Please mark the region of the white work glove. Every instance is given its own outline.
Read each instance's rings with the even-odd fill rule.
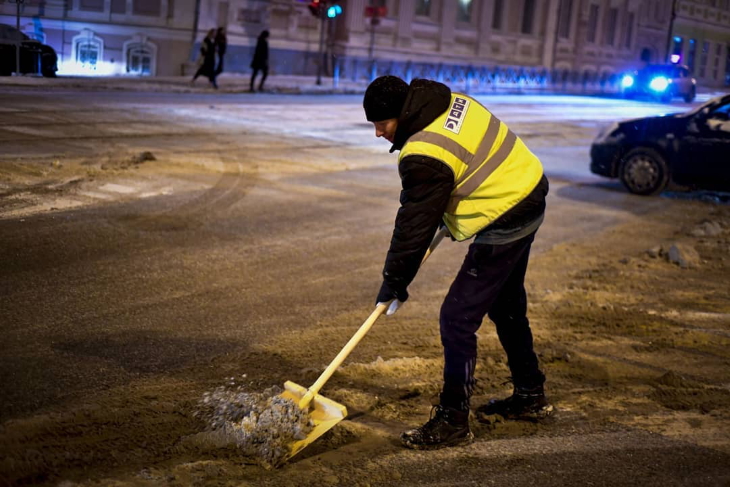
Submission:
[[[405,303],[397,299],[393,299],[390,303],[385,313],[385,314],[389,316],[395,314],[395,312]],[[382,305],[388,305],[388,302],[378,302],[375,307]]]

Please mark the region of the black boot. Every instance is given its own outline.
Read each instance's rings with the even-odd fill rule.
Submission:
[[[450,408],[438,405],[432,408],[431,417],[423,426],[401,433],[401,440],[403,445],[409,448],[419,450],[430,450],[470,443],[474,438],[469,426],[469,412]]]
[[[505,399],[497,400],[496,399],[490,400],[488,404],[481,406],[476,409],[476,416],[479,421],[485,423],[493,423],[493,416],[498,415],[505,419],[516,420],[538,421],[551,415],[554,411],[554,409],[545,396],[543,386],[530,389],[515,388],[512,395]]]

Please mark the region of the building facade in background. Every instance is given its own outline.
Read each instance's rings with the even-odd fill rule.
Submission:
[[[24,0],[21,6],[20,29],[29,36],[53,47],[59,56],[59,75],[165,75],[180,74],[182,65],[189,57],[194,34],[196,0]],[[16,0],[0,0],[0,23],[16,26]]]
[[[688,65],[702,87],[720,87],[730,85],[730,0],[340,0],[341,14],[323,22],[308,9],[309,0],[25,0],[22,10],[21,30],[55,48],[61,56],[62,73],[82,73],[178,76],[192,71],[199,44],[209,28],[226,27],[228,35],[227,71],[247,73],[256,39],[262,30],[270,30],[270,74],[315,74],[321,62],[325,73],[351,79],[365,79],[386,72],[412,77],[420,76],[464,81],[535,80],[547,77],[575,83],[602,83],[615,80],[620,73],[639,68],[647,62],[660,63],[669,60]],[[0,0],[0,22],[15,25],[15,0]],[[320,56],[320,38],[326,55]]]

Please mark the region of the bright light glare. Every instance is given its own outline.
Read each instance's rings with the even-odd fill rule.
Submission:
[[[667,78],[662,76],[659,76],[652,79],[649,86],[653,90],[658,92],[662,92],[666,90],[669,84],[669,80]]]
[[[124,74],[122,70],[122,63],[112,63],[104,61],[99,61],[94,65],[79,63],[73,60],[63,61],[59,60],[57,75],[86,76],[107,76]]]
[[[675,64],[679,62],[681,57],[679,54],[672,54],[671,57],[671,62]]]
[[[328,8],[327,14],[329,18],[333,18],[342,13],[342,9],[340,5],[335,5]]]
[[[634,85],[634,80],[633,76],[629,75],[626,75],[622,78],[621,83],[622,87],[627,88],[628,88]]]

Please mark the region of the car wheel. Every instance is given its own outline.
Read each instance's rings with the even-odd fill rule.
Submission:
[[[693,86],[688,94],[685,95],[684,100],[685,102],[690,103],[695,99],[696,95],[696,88]]]
[[[667,164],[664,158],[655,150],[648,148],[637,148],[630,151],[623,157],[619,172],[620,180],[631,193],[642,195],[654,195],[659,193],[667,186],[669,179],[669,172]]]

